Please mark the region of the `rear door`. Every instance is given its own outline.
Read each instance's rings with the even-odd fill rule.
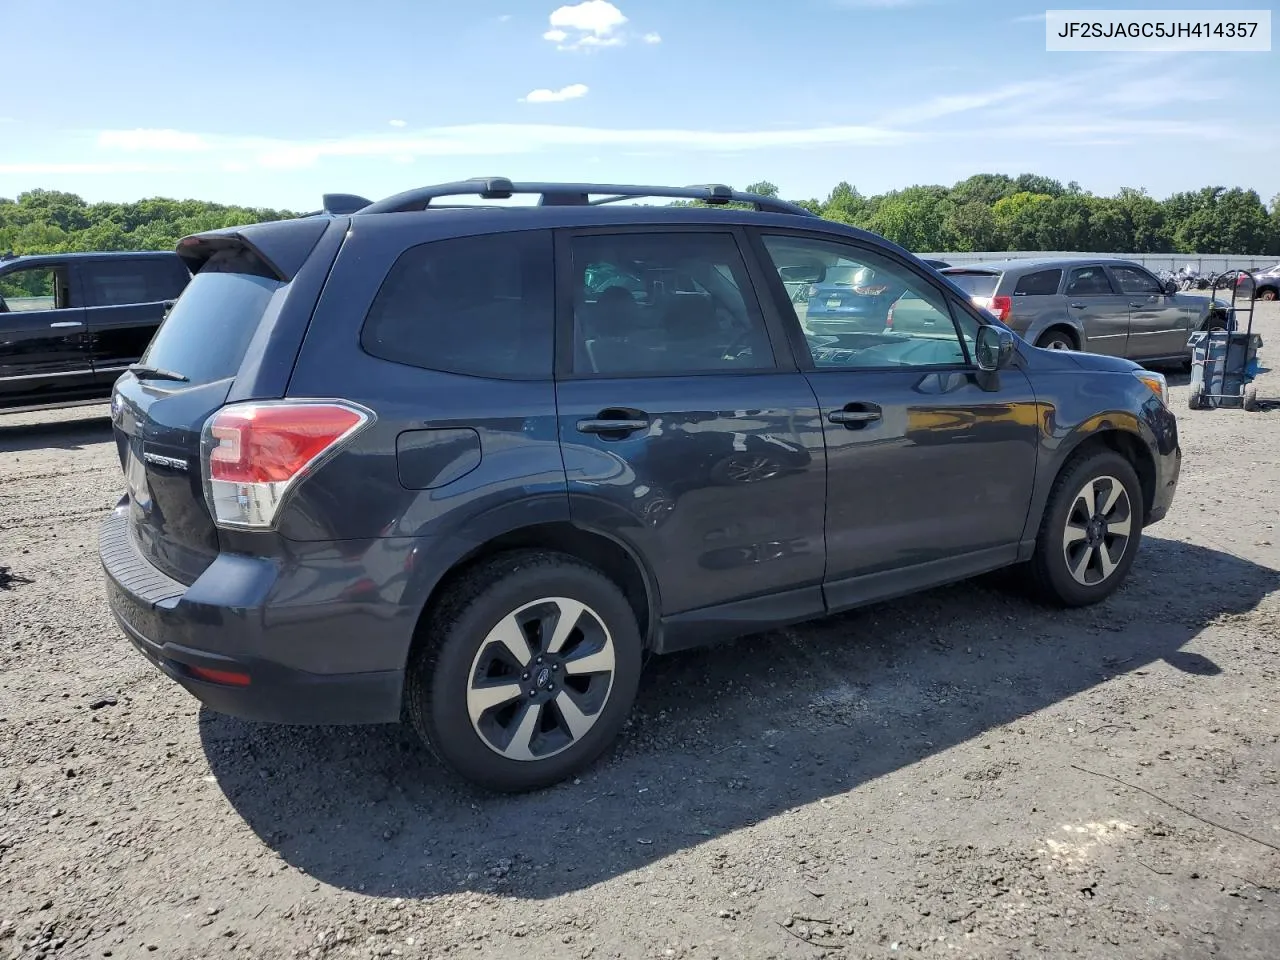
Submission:
[[[890,592],[893,585],[923,586],[954,576],[965,576],[1014,560],[1029,508],[1038,447],[1038,407],[1027,376],[1014,366],[993,377],[979,374],[971,360],[979,322],[956,304],[942,287],[912,264],[856,241],[781,231],[761,232],[761,255],[775,264],[853,259],[907,290],[936,314],[934,322],[854,337],[832,346],[819,337],[799,336],[796,347],[819,402],[828,460],[826,601],[839,609]],[[773,287],[780,311],[786,299],[779,282]],[[797,319],[792,335],[802,332]]]
[[[1188,319],[1179,307],[1175,298],[1166,294],[1160,281],[1149,272],[1136,266],[1114,265],[1109,268],[1114,283],[1127,298],[1129,311],[1129,333],[1127,355],[1132,358],[1143,359],[1181,355],[1187,352],[1186,344],[1190,334]]]
[[[613,228],[562,232],[557,240],[558,316],[557,399],[560,435],[573,519],[617,538],[643,558],[657,584],[663,617],[773,598],[752,615],[756,621],[799,609],[806,615],[822,612],[820,586],[824,565],[825,454],[815,395],[782,343],[775,314],[766,320],[735,228]],[[620,278],[601,286],[595,277]]]
[[[0,276],[0,408],[56,402],[86,394],[93,389],[93,374],[85,329],[85,312],[78,299],[73,277],[66,266],[55,264],[10,269]]]
[[[96,370],[100,381],[109,386],[124,369],[141,358],[164,316],[167,302],[177,299],[191,277],[177,256],[150,257],[124,256],[78,261],[86,305],[86,317]]]
[[[1127,356],[1129,329],[1129,298],[1115,288],[1102,264],[1091,264],[1070,269],[1064,291],[1069,316],[1079,323],[1084,335],[1082,351],[1121,357]]]

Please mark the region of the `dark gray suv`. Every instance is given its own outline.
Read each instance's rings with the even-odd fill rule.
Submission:
[[[211,708],[249,719],[314,724],[410,721],[439,758],[468,779],[502,791],[546,786],[580,769],[610,745],[631,709],[644,657],[781,626],[1013,565],[1040,598],[1064,606],[1100,602],[1125,580],[1145,526],[1163,518],[1175,493],[1181,455],[1164,379],[1122,359],[1032,348],[927,265],[879,237],[820,219],[793,205],[720,187],[677,188],[515,183],[491,179],[422,188],[379,202],[331,197],[326,214],[192,236],[178,250],[195,275],[141,360],[114,388],[114,429],[127,492],[101,528],[101,550],[111,609],[140,652]],[[936,311],[919,330],[807,334],[784,282],[854,259]],[[507,198],[535,194],[539,205],[442,206],[447,197]],[[642,206],[609,201],[650,197],[704,200],[700,207]]]

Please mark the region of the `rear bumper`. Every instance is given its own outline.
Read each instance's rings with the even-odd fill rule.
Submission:
[[[264,605],[278,587],[274,566],[266,563],[257,569],[242,566],[233,577],[216,564],[189,587],[165,576],[140,554],[129,531],[127,507],[116,508],[100,528],[100,557],[104,568],[107,597],[113,615],[130,641],[150,662],[212,710],[247,720],[294,724],[357,724],[399,721],[403,679],[403,669],[330,672],[304,669],[273,656],[273,630]],[[200,669],[247,675],[246,685],[208,681],[197,674]],[[323,611],[308,610],[316,634],[327,630]],[[297,657],[296,628],[290,628],[282,638],[292,657]],[[349,621],[348,610],[334,611],[340,622]],[[351,632],[348,642],[359,645],[361,633]],[[315,644],[322,651],[333,642]]]

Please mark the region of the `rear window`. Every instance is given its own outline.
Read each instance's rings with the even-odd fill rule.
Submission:
[[[549,379],[553,369],[554,277],[551,233],[547,231],[525,231],[436,241],[410,248],[397,259],[372,304],[360,337],[364,351],[378,358],[427,369],[501,379]]]
[[[209,383],[235,376],[274,294],[286,285],[282,281],[239,270],[259,270],[256,263],[233,251],[218,252],[191,280],[156,333],[142,360],[144,364],[182,374],[194,384]]]
[[[944,271],[945,276],[972,297],[990,297],[995,293],[1000,274],[985,272],[956,272],[949,270]]]
[[[1062,276],[1062,269],[1050,269],[1027,274],[1019,279],[1014,290],[1014,295],[1023,296],[1040,296],[1055,295],[1058,290]]]

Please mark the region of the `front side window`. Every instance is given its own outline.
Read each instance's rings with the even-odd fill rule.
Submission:
[[[574,373],[607,376],[666,376],[720,372],[752,372],[775,367],[771,346],[735,237],[716,233],[642,233],[578,236],[571,241],[574,357]]]
[[[1161,285],[1149,273],[1132,267],[1118,266],[1113,268],[1113,273],[1123,293],[1133,295],[1158,295],[1164,293]]]
[[[50,267],[33,267],[9,272],[0,277],[0,312],[25,312],[61,309],[71,306],[65,271]]]
[[[540,379],[552,376],[554,323],[554,272],[551,234],[546,231],[528,231],[440,240],[416,246],[403,253],[392,267],[370,309],[360,336],[363,349],[374,357],[426,369],[500,379]]]
[[[1073,269],[1070,274],[1066,290],[1066,296],[1096,296],[1113,295],[1114,291],[1104,269],[1100,265]]]
[[[877,252],[837,241],[771,234],[762,239],[774,267],[785,284],[795,283],[803,272],[809,285],[807,298],[799,302],[790,297],[796,318],[804,334],[816,369],[873,369],[902,367],[963,365],[969,362],[979,323],[959,310],[954,316],[944,294],[923,276]]]

